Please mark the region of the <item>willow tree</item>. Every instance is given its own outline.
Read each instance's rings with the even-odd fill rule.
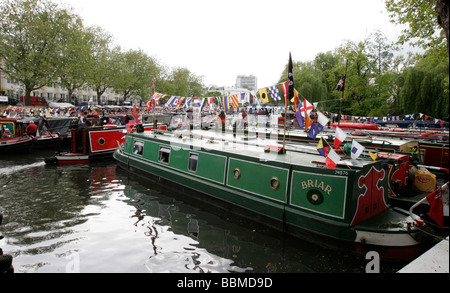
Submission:
[[[25,0],[9,1],[5,0],[0,2],[0,44],[1,71],[9,77],[18,81],[24,86],[25,94],[25,103],[29,106],[31,92],[49,84],[58,78],[63,62],[62,58],[67,38],[73,23],[78,19],[67,10],[60,8],[52,2],[45,0]]]

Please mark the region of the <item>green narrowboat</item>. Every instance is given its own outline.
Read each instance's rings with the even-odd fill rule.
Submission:
[[[211,135],[212,131],[205,131],[206,136],[194,135],[190,132],[161,132],[147,131],[126,134],[125,142],[115,151],[114,157],[119,166],[130,172],[153,178],[160,182],[178,186],[203,200],[208,199],[222,207],[253,219],[262,220],[272,226],[293,235],[310,236],[318,241],[347,244],[353,249],[360,252],[375,250],[384,258],[412,258],[421,252],[425,241],[432,240],[423,231],[424,227],[418,228],[407,211],[390,207],[388,203],[388,172],[383,162],[360,159],[341,159],[334,169],[327,168],[324,156],[304,152],[286,150],[274,140],[262,138],[232,140],[227,134]]]

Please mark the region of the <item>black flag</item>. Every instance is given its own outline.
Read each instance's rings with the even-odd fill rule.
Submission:
[[[289,53],[289,57],[288,72],[288,77],[287,75],[288,81],[288,92],[285,103],[287,105],[289,100],[291,100],[294,96],[294,81],[293,70],[293,66],[292,62],[291,53]]]
[[[340,91],[344,91],[345,82],[346,76],[344,75],[340,80],[337,85],[335,89],[336,90]]]

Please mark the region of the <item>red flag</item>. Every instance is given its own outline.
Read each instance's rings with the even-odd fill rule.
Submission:
[[[156,87],[156,79],[157,78],[153,77],[152,82],[152,95],[154,95]]]
[[[434,220],[441,228],[443,228],[444,222],[443,210],[443,206],[441,200],[441,195],[442,193],[440,189],[437,189],[426,197],[430,205],[430,209],[428,214],[430,218]]]
[[[135,119],[136,123],[137,123],[139,122],[138,117],[136,105],[133,106],[133,110],[132,114],[134,119]]]
[[[329,152],[326,159],[326,166],[330,169],[334,169],[337,165],[339,163],[340,159],[339,155],[332,149],[329,149]]]
[[[284,96],[287,97],[288,93],[288,81],[281,83],[280,84],[280,85],[282,89]]]

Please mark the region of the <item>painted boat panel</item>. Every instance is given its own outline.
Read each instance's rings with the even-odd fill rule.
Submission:
[[[92,153],[105,152],[113,152],[118,146],[118,142],[123,143],[127,129],[125,128],[119,128],[117,129],[109,129],[98,131],[89,131],[88,133],[90,146],[89,146]]]
[[[248,192],[257,196],[263,197],[285,203],[287,199],[288,183],[289,169],[281,168],[257,162],[253,162],[234,158],[230,158],[228,166],[227,186],[233,187],[243,191]]]
[[[347,194],[348,178],[341,176],[298,171],[293,171],[292,176],[292,183],[290,204],[295,207],[297,207],[316,213],[340,219],[345,219],[345,208],[347,201]]]

